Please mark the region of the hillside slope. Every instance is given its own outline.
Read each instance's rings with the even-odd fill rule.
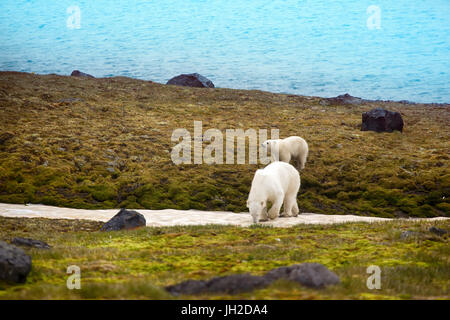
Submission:
[[[121,77],[98,79],[89,79],[52,75],[38,75],[0,71],[0,202],[19,203],[38,203],[79,208],[115,208],[120,207],[158,209],[166,208],[244,211],[247,197],[254,171],[264,165],[174,165],[170,156],[172,131],[184,127],[192,133],[194,121],[203,121],[203,132],[208,129],[264,129],[279,128],[281,137],[296,135],[304,137],[310,145],[310,154],[305,170],[301,171],[302,184],[298,199],[300,211],[330,214],[346,213],[386,217],[403,216],[429,217],[450,214],[450,172],[449,168],[450,140],[450,110],[448,106],[402,104],[393,102],[368,102],[361,105],[329,105],[321,98],[241,90],[184,88]],[[375,107],[381,107],[400,112],[405,122],[404,133],[360,132],[361,114]]]

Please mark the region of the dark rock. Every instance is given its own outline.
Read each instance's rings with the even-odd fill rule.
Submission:
[[[243,292],[248,292],[258,288],[261,288],[268,285],[270,281],[264,277],[249,275],[251,274],[238,274],[234,275],[213,278],[207,281],[201,280],[188,280],[172,286],[166,287],[166,290],[170,293],[175,295],[184,294],[215,293],[235,294]]]
[[[26,280],[28,274],[31,270],[31,257],[25,254],[25,252],[21,249],[0,240],[0,279],[3,280],[18,283],[24,283]]]
[[[403,104],[413,105],[417,103],[406,100],[401,100],[399,101],[398,102],[398,103]]]
[[[359,105],[366,101],[365,100],[358,97],[354,97],[347,93],[346,94],[340,95],[336,97],[326,99],[330,104],[335,105]]]
[[[299,283],[305,286],[315,288],[322,288],[329,285],[333,285],[339,283],[340,281],[339,277],[334,273],[321,264],[317,263],[302,263],[304,264],[299,264],[288,267],[282,267],[269,271],[264,277],[272,281],[280,279],[284,279],[294,281]]]
[[[330,271],[323,265],[316,263],[304,263],[286,267],[282,267],[269,271],[265,276],[255,276],[248,274],[239,274],[213,278],[209,280],[188,280],[165,288],[168,292],[174,295],[187,294],[214,293],[237,294],[235,293],[247,292],[267,286],[276,280],[283,279],[297,282],[305,286],[316,288],[322,288],[326,286],[339,283],[339,277],[334,273]]]
[[[249,274],[238,274],[227,276],[214,278],[207,282],[207,292],[214,293],[221,293],[234,294],[242,292],[248,292],[258,288],[261,288],[268,285],[270,282],[266,278],[258,276],[254,276]]]
[[[199,280],[188,280],[165,288],[168,292],[174,295],[186,294],[187,295],[192,294],[196,294],[201,293],[206,291],[206,285],[207,281]]]
[[[214,88],[214,84],[210,80],[203,76],[197,73],[192,73],[194,74],[183,74],[175,77],[171,79],[166,84],[173,85],[186,86],[191,87],[210,88]]]
[[[14,136],[13,134],[8,132],[5,132],[0,134],[0,145],[1,145],[5,144],[8,140],[12,139]]]
[[[435,234],[439,236],[442,236],[448,233],[448,231],[446,230],[435,227],[433,227],[429,228],[429,230],[430,232]]]
[[[402,132],[404,123],[400,113],[386,110],[380,108],[376,108],[362,114],[362,125],[361,130],[364,131],[389,132],[396,130],[398,130]]]
[[[413,231],[407,230],[409,231],[405,231],[401,233],[400,238],[400,239],[404,240],[412,237],[418,237],[422,235],[421,233]]]
[[[46,243],[42,241],[38,240],[31,239],[27,238],[15,238],[10,242],[15,245],[33,247],[43,249],[50,249],[51,247]]]
[[[71,74],[71,76],[78,77],[82,77],[95,78],[95,77],[89,74],[85,73],[82,72],[78,70],[74,70]]]
[[[146,224],[145,217],[141,214],[135,211],[122,208],[116,215],[103,225],[100,231],[116,231],[126,229],[133,229],[147,225]]]

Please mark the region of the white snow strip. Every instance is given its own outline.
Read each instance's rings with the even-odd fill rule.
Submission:
[[[251,216],[247,213],[238,213],[218,211],[178,210],[173,209],[155,210],[145,210],[137,209],[137,211],[145,216],[147,226],[199,225],[214,224],[227,225],[248,226],[252,224]],[[9,217],[39,218],[62,219],[81,219],[99,221],[107,221],[118,213],[119,209],[97,210],[75,209],[32,204],[26,205],[0,203],[0,216]],[[261,222],[261,224],[279,227],[288,227],[300,224],[331,224],[351,222],[373,222],[397,220],[393,219],[374,217],[368,217],[352,215],[329,215],[309,213],[302,213],[298,217],[278,218],[274,220],[265,222]],[[438,217],[436,218],[421,218],[407,219],[413,221],[439,220],[450,219],[445,217]]]

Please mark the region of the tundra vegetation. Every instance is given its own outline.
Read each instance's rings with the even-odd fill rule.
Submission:
[[[193,129],[194,120],[202,121],[204,129],[216,128],[223,132],[227,129],[280,129],[280,137],[295,135],[305,137],[311,150],[305,170],[301,171],[302,184],[298,197],[299,211],[332,214],[353,214],[386,217],[430,217],[450,214],[449,136],[450,110],[448,106],[403,104],[392,102],[367,102],[360,105],[329,105],[323,98],[229,89],[203,89],[169,86],[121,77],[97,79],[5,72],[0,73],[0,202],[33,203],[92,209],[126,207],[132,209],[159,209],[166,208],[246,211],[245,205],[254,171],[263,165],[174,165],[171,160],[171,134],[175,128]],[[101,223],[92,221],[13,218],[0,217],[0,240],[11,242],[15,236],[46,241],[52,249],[23,248],[32,258],[33,266],[25,284],[0,283],[0,299],[112,299],[131,298],[174,299],[162,288],[189,279],[208,279],[212,277],[246,272],[261,275],[274,268],[305,262],[320,262],[338,275],[342,283],[321,290],[305,288],[295,283],[278,281],[265,288],[232,296],[224,295],[181,296],[188,299],[334,299],[339,298],[372,299],[449,299],[450,259],[449,234],[437,235],[428,230],[432,226],[449,231],[450,221],[396,221],[370,224],[354,223],[331,225],[300,225],[289,228],[216,226],[146,227],[129,231],[100,232]],[[405,122],[404,132],[384,133],[360,132],[361,114],[375,107],[383,107],[401,113]],[[371,264],[381,267],[381,290],[371,290],[366,287],[367,269]],[[75,264],[81,268],[81,290],[67,290],[67,267]]]
[[[366,102],[360,105],[329,105],[323,98],[243,90],[186,88],[121,77],[98,79],[6,72],[0,73],[0,202],[19,203],[33,203],[91,209],[125,207],[135,209],[161,209],[166,208],[212,210],[246,211],[246,201],[254,172],[260,165],[205,165],[174,165],[171,160],[171,134],[177,128],[193,129],[194,120],[203,121],[203,129],[216,128],[223,132],[227,129],[264,129],[279,128],[280,138],[294,135],[304,137],[308,142],[310,151],[305,170],[301,172],[302,184],[298,197],[300,212],[369,215],[384,217],[431,217],[450,214],[450,173],[448,168],[450,149],[450,110],[448,105],[414,105],[392,102]],[[360,132],[361,114],[375,107],[381,107],[401,113],[405,122],[404,133]]]
[[[98,231],[102,224],[98,222],[78,220],[54,220],[39,218],[10,218],[0,217],[0,240],[10,241],[15,237],[24,237],[38,239],[48,243],[52,249],[23,248],[32,258],[33,266],[25,284],[12,284],[0,282],[0,299],[206,299],[449,299],[450,259],[449,233],[440,236],[428,231],[431,226],[446,230],[450,230],[450,221],[423,221],[419,222],[403,220],[377,223],[351,223],[332,225],[300,225],[288,228],[276,228],[258,225],[246,228],[214,225],[204,226],[146,227],[134,230],[107,232]],[[189,279],[209,279],[213,277],[241,273],[262,275],[274,268],[291,265],[305,262],[319,262],[340,276],[340,284],[321,289],[310,289],[288,281],[277,281],[268,287],[235,295],[208,294],[172,297],[162,288]],[[66,284],[69,275],[66,268],[71,265],[79,266],[81,271],[81,290],[68,290]],[[381,288],[371,290],[366,286],[368,276],[367,269],[372,264],[381,268]]]

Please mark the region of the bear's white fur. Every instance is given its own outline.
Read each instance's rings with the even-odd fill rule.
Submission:
[[[298,136],[291,136],[284,139],[277,139],[267,140],[261,145],[266,148],[271,154],[271,161],[281,161],[289,163],[292,158],[295,162],[298,170],[304,169],[309,151],[307,142],[302,138]]]
[[[300,186],[300,177],[299,173],[293,166],[288,163],[278,161],[270,164],[264,168],[256,171],[252,183],[251,188],[247,202],[247,206],[253,218],[254,223],[258,223],[261,220],[274,219],[278,217],[282,204],[284,208],[282,216],[297,216],[299,212],[296,199]],[[267,213],[267,202],[273,203],[271,208]]]

